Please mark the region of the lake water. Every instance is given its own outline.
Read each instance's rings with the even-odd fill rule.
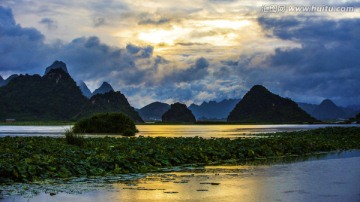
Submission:
[[[334,153],[318,159],[314,157],[310,160],[290,163],[279,163],[271,165],[251,166],[242,165],[234,166],[209,166],[198,169],[173,172],[146,174],[129,177],[129,175],[118,178],[118,182],[102,183],[100,179],[96,182],[76,184],[66,183],[67,190],[53,191],[64,185],[58,184],[45,185],[46,190],[40,190],[37,195],[30,198],[22,196],[10,196],[3,198],[5,202],[18,201],[24,202],[29,201],[66,201],[87,202],[110,201],[148,202],[163,201],[205,201],[210,202],[229,201],[339,201],[356,202],[360,201],[360,151]],[[70,189],[88,191],[78,192],[66,191]],[[26,187],[26,190],[32,189],[31,185]],[[3,186],[4,190],[9,188]]]
[[[239,165],[235,166],[221,166],[191,167],[172,170],[161,173],[120,175],[116,177],[89,179],[75,179],[69,182],[59,182],[47,184],[18,184],[6,186],[0,186],[1,196],[0,201],[8,202],[13,201],[74,201],[79,202],[96,201],[132,201],[136,202],[149,201],[205,201],[209,202],[226,201],[360,201],[360,150],[328,155],[320,159],[313,158],[309,160],[290,163],[278,163],[270,165],[250,166]],[[217,137],[247,137],[258,134],[272,132],[305,130],[333,126],[347,127],[360,125],[138,125],[138,135],[156,137],[191,137],[198,136],[206,138]],[[64,130],[72,126],[0,126],[0,136],[63,136]],[[122,137],[118,135],[111,135],[117,137]]]
[[[338,124],[300,125],[291,125],[288,124],[284,125],[138,125],[136,126],[139,131],[136,136],[167,137],[192,137],[197,136],[205,138],[218,137],[236,138],[237,137],[249,137],[249,134],[256,134],[277,132],[307,130],[311,129],[335,126],[341,127],[360,126],[357,124],[342,125]],[[9,136],[63,136],[64,130],[69,128],[72,126],[0,126],[0,137]],[[122,137],[119,135],[112,135],[107,136],[118,137]],[[90,136],[96,136],[95,134]]]

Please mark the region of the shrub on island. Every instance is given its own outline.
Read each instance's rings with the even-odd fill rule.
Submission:
[[[73,130],[74,133],[116,133],[121,134],[125,136],[132,136],[139,131],[136,128],[134,121],[126,115],[122,113],[100,113],[102,114],[97,114],[88,118],[83,119],[79,121],[74,125]]]

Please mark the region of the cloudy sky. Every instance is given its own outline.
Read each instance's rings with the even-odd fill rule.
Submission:
[[[154,101],[160,101],[171,103],[177,101],[189,103],[242,97],[253,84],[262,84],[275,93],[300,102],[318,103],[328,97],[341,106],[360,104],[360,1],[315,1],[280,1],[226,0],[103,0],[0,0],[0,75],[5,78],[13,74],[43,74],[44,70],[55,60],[62,60],[67,64],[70,74],[77,80],[83,80],[92,91],[104,81],[111,83],[115,89],[125,94],[134,107],[141,107]]]

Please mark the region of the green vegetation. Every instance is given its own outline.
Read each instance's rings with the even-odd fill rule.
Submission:
[[[117,133],[122,134],[126,136],[134,136],[137,131],[134,121],[127,116],[127,115],[120,113],[103,113],[101,114],[97,114],[89,118],[83,119],[76,123],[75,124],[73,128],[73,132],[76,133]]]
[[[79,134],[74,133],[72,130],[73,129],[66,129],[65,132],[65,137],[67,144],[72,145],[78,146],[81,147],[85,144],[85,140],[83,136]]]
[[[272,134],[266,134],[266,138],[250,138],[234,139],[222,138],[204,139],[196,137],[192,138],[164,138],[160,137],[152,138],[148,137],[114,138],[84,138],[85,144],[81,147],[68,144],[65,138],[38,137],[8,137],[0,138],[0,183],[17,181],[24,182],[54,178],[64,178],[84,176],[90,176],[109,175],[121,173],[153,172],[159,168],[189,164],[209,164],[217,162],[232,161],[237,162],[250,161],[262,158],[271,158],[289,156],[303,156],[323,152],[354,149],[360,149],[360,128],[353,127],[351,128],[329,128],[295,132],[287,132]]]

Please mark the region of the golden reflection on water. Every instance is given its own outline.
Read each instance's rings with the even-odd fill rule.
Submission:
[[[55,195],[49,195],[49,192],[40,191],[41,193],[29,199],[21,196],[14,196],[4,199],[4,202],[21,201],[19,202],[38,201],[45,201],[62,202],[66,201],[87,202],[112,201],[147,202],[163,201],[167,202],[184,201],[226,202],[239,201],[360,201],[359,183],[360,181],[360,154],[355,151],[338,154],[330,155],[325,159],[319,160],[314,159],[308,161],[270,165],[255,166],[251,165],[229,166],[207,166],[203,168],[191,169],[186,171],[165,173],[157,173],[142,175],[131,175],[132,177],[116,182],[111,185],[112,189],[101,189],[102,185],[98,184],[99,189],[88,193],[76,194],[58,193]],[[74,188],[86,186],[86,184],[73,184]],[[175,193],[164,193],[166,192],[177,192]],[[218,183],[213,185],[208,183]]]
[[[360,174],[358,171],[360,168],[360,157],[351,157],[353,158],[308,161],[296,163],[265,166],[220,166],[208,167],[202,172],[157,174],[137,181],[135,186],[129,186],[122,183],[114,184],[114,188],[119,191],[107,195],[107,199],[111,201],[135,201],[139,202],[146,201],[196,201],[217,202],[222,201],[226,202],[239,201],[360,201],[360,193],[358,187],[360,180]],[[175,178],[164,183],[162,179],[173,178]],[[204,184],[202,183],[219,183],[218,185]],[[187,183],[175,183],[183,180],[187,181]],[[165,192],[178,192],[173,194],[163,193]],[[141,187],[142,191],[136,188]],[[166,175],[174,175],[170,177]],[[130,187],[134,189],[127,189]]]
[[[215,138],[224,137],[229,138],[246,137],[261,136],[261,133],[268,133],[290,131],[306,130],[324,127],[340,126],[344,127],[344,125],[329,124],[325,125],[317,124],[311,125],[297,124],[289,125],[285,124],[281,125],[213,125],[201,125],[197,124],[191,125],[171,125],[141,124],[136,126],[139,131],[135,136],[166,137],[193,137],[197,136],[205,138],[217,137]],[[3,136],[63,136],[65,129],[72,126],[0,126],[0,137]],[[120,134],[84,134],[88,137],[124,137]],[[349,127],[354,125],[345,125]]]
[[[206,201],[210,202],[227,201],[238,201],[234,199],[250,201],[255,199],[259,199],[258,194],[260,190],[258,189],[262,184],[258,177],[251,172],[252,167],[246,166],[221,166],[221,170],[216,170],[217,166],[207,168],[211,172],[199,173],[180,173],[160,174],[141,179],[131,184],[115,184],[114,188],[120,191],[118,195],[114,195],[113,199],[119,201],[131,201],[135,199],[138,201]]]
[[[138,125],[136,126],[139,131],[138,136],[143,136],[176,137],[193,137],[197,136],[205,138],[218,137],[216,138],[223,137],[229,138],[242,137],[250,137],[250,134],[256,135],[262,133],[269,133],[283,131],[291,131],[309,129],[316,127],[321,127],[321,125]]]

